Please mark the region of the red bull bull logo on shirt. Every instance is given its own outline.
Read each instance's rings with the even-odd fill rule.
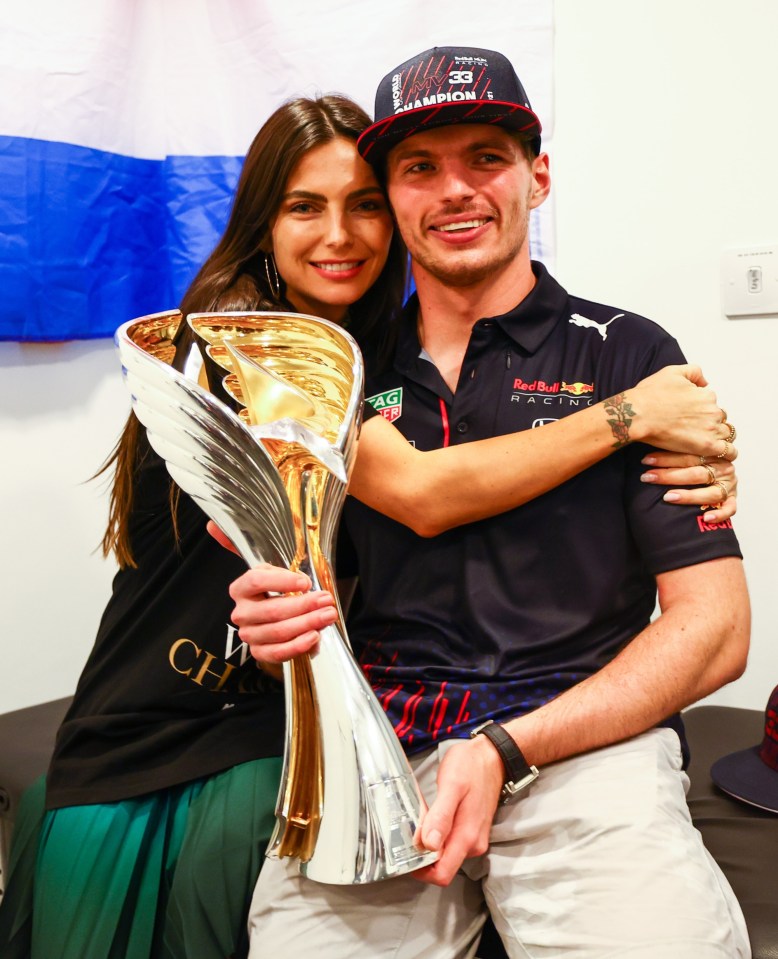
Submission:
[[[519,377],[515,377],[513,384],[512,402],[541,403],[548,405],[553,402],[576,406],[580,405],[579,398],[586,397],[587,401],[584,405],[589,405],[594,389],[594,384],[579,381],[571,382],[560,380],[549,382],[538,378],[532,381],[526,381]]]

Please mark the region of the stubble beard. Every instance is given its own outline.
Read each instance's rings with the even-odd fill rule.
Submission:
[[[414,250],[409,246],[412,261],[438,282],[454,288],[467,288],[477,286],[499,274],[503,268],[513,263],[527,240],[529,229],[530,207],[526,206],[523,215],[519,221],[519,228],[514,235],[514,243],[492,255],[479,255],[479,250],[454,252],[449,255],[436,255],[423,248]]]
[[[463,288],[474,287],[495,276],[516,259],[526,237],[526,231],[516,241],[499,256],[487,257],[469,257],[467,253],[455,259],[428,255],[425,250],[418,256],[411,254],[412,260],[436,280],[450,287]]]

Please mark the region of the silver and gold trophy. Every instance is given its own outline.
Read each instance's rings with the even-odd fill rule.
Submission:
[[[135,413],[176,483],[216,522],[251,567],[263,562],[307,573],[316,589],[327,589],[337,596],[330,559],[361,422],[363,365],[356,342],[341,328],[320,318],[288,313],[196,314],[187,318],[198,339],[181,373],[172,367],[173,339],[183,317],[175,311],[132,320],[118,329],[116,338]],[[284,665],[286,724],[284,763],[270,854],[298,859],[301,874],[324,883],[358,884],[404,874],[434,861],[438,856],[414,842],[424,802],[398,739],[352,654],[339,608],[339,620],[322,630],[318,652],[300,655]],[[211,393],[202,369],[202,347],[223,372],[222,387],[235,402],[237,413]]]

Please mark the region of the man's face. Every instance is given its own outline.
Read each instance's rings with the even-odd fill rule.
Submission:
[[[465,287],[476,285],[499,272],[530,263],[527,242],[529,211],[544,201],[550,185],[546,155],[529,162],[516,140],[500,127],[480,124],[455,124],[409,137],[391,150],[387,159],[388,194],[400,231],[412,257],[418,283],[421,271],[450,286]]]

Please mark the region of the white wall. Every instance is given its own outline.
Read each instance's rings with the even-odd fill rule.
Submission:
[[[0,502],[3,508],[0,559],[2,602],[0,609],[0,712],[71,694],[90,648],[116,566],[96,552],[107,517],[107,498],[103,481],[86,482],[112,448],[130,407],[112,341],[41,345],[0,343],[0,446],[4,463],[0,476]]]
[[[702,366],[738,431],[740,494],[736,526],[743,550],[753,603],[753,645],[745,677],[714,696],[717,702],[763,709],[770,691],[778,682],[778,579],[775,556],[778,529],[773,480],[778,474],[774,397],[775,369],[778,356],[778,318],[727,320],[720,307],[718,258],[724,248],[778,242],[778,212],[775,38],[778,34],[778,4],[766,0],[585,0],[555,0],[555,123],[552,168],[555,179],[557,222],[557,274],[561,282],[579,294],[628,308],[656,319],[678,338],[690,359]]]
[[[778,356],[778,319],[727,321],[719,309],[718,256],[724,247],[778,241],[778,192],[775,181],[778,135],[774,121],[774,39],[778,34],[778,6],[770,0],[742,0],[736,7],[726,0],[556,0],[555,126],[552,162],[557,220],[557,276],[574,292],[647,314],[667,326],[710,377],[739,432],[741,503],[736,523],[746,557],[754,609],[754,644],[748,671],[742,679],[716,696],[717,701],[762,708],[778,677],[776,634],[778,591],[773,546],[778,539],[778,520],[768,484],[778,473],[771,389],[774,357]],[[3,505],[2,604],[0,611],[0,710],[25,706],[71,693],[89,649],[114,569],[93,552],[105,522],[106,502],[98,483],[83,483],[112,446],[128,409],[112,343],[98,342],[43,346],[0,345],[0,501]]]

